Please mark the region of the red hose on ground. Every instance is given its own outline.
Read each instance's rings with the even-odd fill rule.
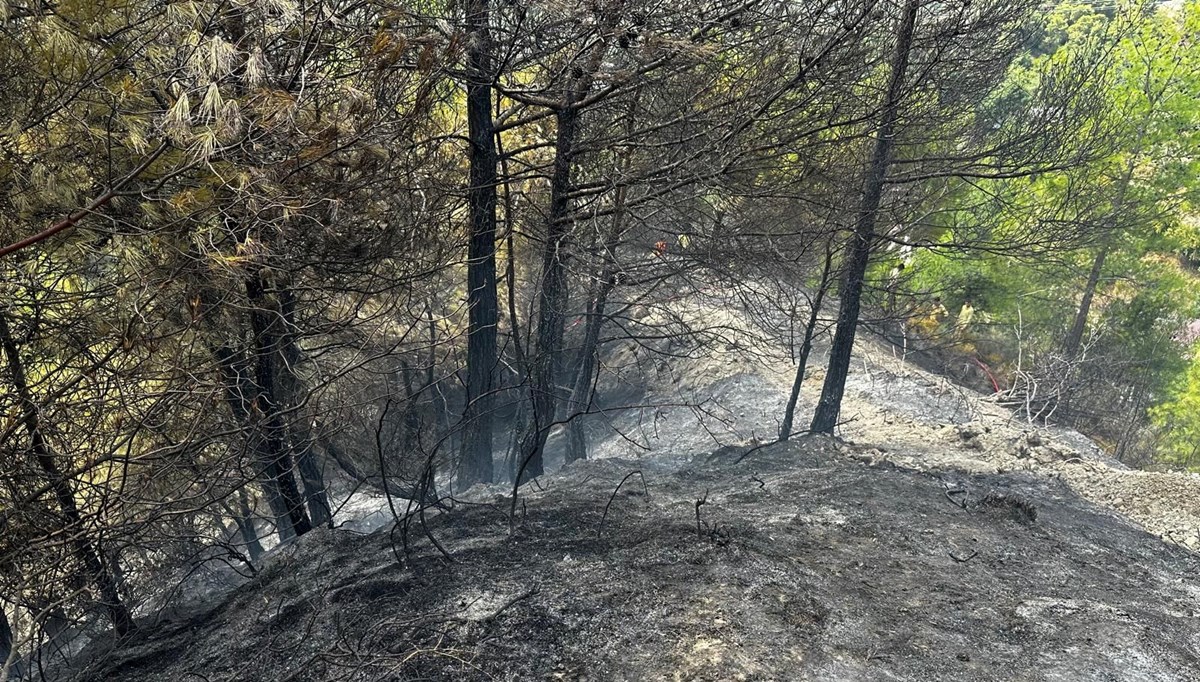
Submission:
[[[999,393],[1001,390],[999,385],[995,377],[988,367],[976,356],[974,360],[986,374],[993,385],[995,393]]]

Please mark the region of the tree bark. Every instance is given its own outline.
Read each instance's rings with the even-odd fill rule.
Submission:
[[[58,505],[66,521],[66,529],[73,552],[100,594],[100,602],[107,610],[116,633],[123,637],[135,631],[136,627],[130,611],[120,596],[117,581],[104,565],[100,554],[88,535],[70,483],[58,467],[53,450],[42,429],[40,410],[32,395],[16,341],[5,314],[0,313],[0,343],[6,356],[10,376],[20,407],[22,420],[30,440],[32,454],[51,486]]]
[[[1101,277],[1106,259],[1110,252],[1110,244],[1106,241],[1100,248],[1095,257],[1071,328],[1063,345],[1063,353],[1068,362],[1073,362],[1079,359],[1083,339],[1095,294]]]
[[[518,480],[526,481],[544,474],[543,449],[557,409],[557,379],[561,356],[564,322],[569,298],[568,293],[566,244],[569,224],[571,171],[577,127],[578,113],[572,102],[556,113],[557,128],[554,164],[551,185],[551,199],[538,295],[538,326],[531,367],[531,415],[532,423],[527,432],[518,471]]]
[[[463,490],[476,483],[493,481],[493,408],[496,383],[498,306],[495,247],[497,216],[497,147],[492,115],[492,80],[489,0],[471,0],[467,5],[467,21],[470,35],[467,53],[467,115],[470,146],[468,203],[471,223],[468,251],[468,295],[469,317],[467,363],[466,402],[463,415],[464,431],[458,470],[458,487]]]
[[[297,468],[300,475],[311,521],[313,526],[332,525],[332,512],[322,470],[313,449],[313,439],[307,413],[304,408],[303,383],[297,370],[301,361],[301,351],[297,338],[297,328],[295,320],[295,296],[291,290],[285,288],[280,293],[280,308],[286,333],[281,345],[282,370],[279,375],[281,398],[289,414],[288,429],[290,448],[295,453]]]
[[[255,274],[245,279],[245,287],[250,306],[250,321],[253,339],[254,379],[250,386],[249,410],[253,421],[259,428],[258,446],[260,459],[267,477],[274,482],[279,496],[286,508],[285,523],[292,534],[299,536],[311,530],[312,526],[305,512],[303,499],[297,487],[290,453],[285,444],[285,432],[275,391],[276,375],[275,359],[277,352],[278,338],[273,325],[263,282],[260,275]],[[281,538],[285,530],[281,527]]]
[[[779,441],[786,441],[791,437],[795,413],[806,372],[807,363],[811,352],[814,337],[824,297],[830,286],[833,257],[832,243],[827,245],[820,283],[810,303],[810,311],[798,359],[794,381],[779,432]]]
[[[899,116],[900,103],[912,46],[919,0],[907,0],[904,6],[891,65],[887,92],[868,172],[865,179],[842,290],[838,318],[827,371],[821,395],[810,429],[814,433],[832,434],[838,422],[860,311],[865,275],[874,246],[876,222],[886,176],[892,161],[895,133]]]

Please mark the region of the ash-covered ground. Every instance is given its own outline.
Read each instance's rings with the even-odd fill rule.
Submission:
[[[82,680],[328,681],[471,680],[1200,680],[1200,478],[1188,474],[1133,471],[1112,460],[1079,433],[1026,421],[977,394],[915,367],[890,349],[864,341],[857,352],[838,440],[812,436],[758,448],[775,434],[794,368],[763,353],[666,361],[623,347],[608,352],[604,397],[609,405],[643,405],[640,409],[606,410],[588,417],[592,456],[522,488],[516,516],[510,517],[510,490],[500,485],[469,490],[451,512],[436,512],[405,534],[393,531],[384,501],[359,493],[341,513],[341,530],[320,530],[274,552],[257,576],[228,581],[116,650],[93,644],[67,676]],[[800,410],[802,426],[822,378],[818,370],[807,381]],[[554,435],[547,454],[553,467],[561,434]],[[449,562],[429,540],[431,535],[454,560]]]
[[[1200,560],[1078,496],[1063,482],[1023,474],[934,474],[868,461],[871,452],[818,437],[755,449],[728,447],[678,467],[614,458],[572,465],[527,493],[514,531],[510,533],[506,499],[484,497],[430,521],[430,529],[456,561],[450,563],[415,534],[407,558],[395,535],[318,531],[277,553],[258,577],[244,584],[214,610],[171,624],[93,663],[83,679],[137,681],[170,680],[824,680],[1196,680],[1200,664],[1200,591],[1194,583]]]

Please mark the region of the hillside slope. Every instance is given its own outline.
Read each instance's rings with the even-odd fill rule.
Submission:
[[[1167,541],[1200,552],[1200,474],[1133,470],[1107,456],[1095,443],[1072,429],[1034,422],[943,376],[920,369],[899,349],[860,333],[847,383],[838,435],[861,450],[859,456],[929,472],[1002,474],[1018,471],[1040,480],[1064,482],[1074,493],[1131,520]],[[609,392],[620,396],[613,405],[642,403],[648,407],[602,414],[592,418],[593,444],[590,457],[619,457],[675,461],[725,445],[770,440],[776,435],[795,371],[779,344],[765,343],[733,305],[697,296],[679,303],[677,314],[721,326],[732,340],[729,349],[715,357],[663,359],[628,346],[610,352]],[[797,412],[798,430],[806,426],[821,386],[828,347],[825,337],[818,337]]]
[[[426,540],[415,537],[404,566],[396,561],[399,538],[384,532],[366,536],[321,530],[280,551],[258,578],[242,586],[214,611],[171,626],[92,664],[79,679],[137,682],[155,680],[658,680],[1196,680],[1200,672],[1200,591],[1193,582],[1200,565],[1196,555],[1165,543],[1082,499],[1063,484],[1022,475],[962,474],[954,481],[888,464],[868,464],[865,450],[808,438],[758,449],[726,448],[677,467],[613,459],[574,464],[527,493],[516,532],[509,535],[503,500],[471,505],[431,521],[431,529],[458,561],[448,565]]]
[[[917,368],[889,348],[861,339],[847,388],[841,439],[807,438],[760,448],[746,447],[775,433],[793,370],[723,305],[700,301],[694,314],[741,335],[717,358],[656,357],[630,345],[608,350],[601,399],[615,409],[587,417],[591,461],[577,463],[523,488],[514,530],[510,530],[508,489],[501,485],[472,489],[451,513],[430,516],[430,533],[456,560],[447,563],[415,522],[408,536],[390,530],[387,502],[359,494],[338,515],[341,531],[320,530],[275,551],[254,579],[231,581],[229,573],[216,573],[211,608],[186,608],[114,653],[93,645],[67,678],[78,680],[340,681],[431,680],[1200,680],[1200,533],[1200,478],[1187,474],[1131,471],[1074,431],[1028,423],[984,397]],[[561,433],[555,433],[546,452],[552,471],[561,455]],[[818,371],[807,384],[799,414],[809,414]],[[811,365],[823,366],[821,342]]]

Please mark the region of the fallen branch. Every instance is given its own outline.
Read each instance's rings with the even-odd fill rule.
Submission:
[[[454,619],[459,621],[474,620],[477,622],[486,623],[492,622],[507,610],[516,604],[540,593],[540,588],[535,586],[510,598],[500,605],[487,615],[477,619],[468,619],[460,618]]]
[[[948,552],[949,556],[954,560],[959,563],[965,563],[976,557],[978,554],[978,550],[973,550],[970,555],[969,555],[964,558],[959,557],[952,551]]]
[[[750,448],[735,460],[734,464],[738,464],[751,454],[770,445],[774,445],[783,441],[778,439],[759,444]]]
[[[962,488],[945,489],[944,493],[945,497],[952,503],[961,508],[967,511],[967,500],[969,496],[969,490]],[[959,494],[963,495],[961,501],[952,496]]]

